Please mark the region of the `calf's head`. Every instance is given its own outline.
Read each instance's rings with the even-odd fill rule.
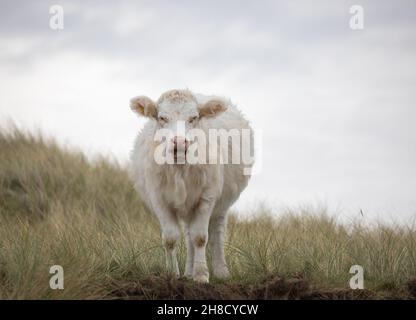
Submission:
[[[188,134],[191,129],[198,128],[200,119],[204,117],[214,117],[226,110],[226,106],[224,102],[220,100],[210,100],[202,104],[198,103],[194,95],[189,90],[172,90],[166,92],[155,102],[146,96],[141,96],[135,97],[130,100],[130,108],[138,114],[149,118],[156,122],[156,130],[167,130],[170,134],[167,142],[167,152],[172,153],[176,163],[179,157],[185,156],[190,143]]]

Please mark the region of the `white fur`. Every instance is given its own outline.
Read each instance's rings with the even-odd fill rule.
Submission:
[[[137,137],[131,157],[131,175],[136,189],[147,206],[152,210],[159,220],[161,228],[162,239],[166,252],[167,267],[169,272],[179,275],[176,251],[181,235],[180,223],[183,222],[187,246],[187,257],[185,275],[199,282],[208,282],[209,278],[205,251],[206,241],[201,245],[202,239],[207,239],[212,251],[214,276],[223,278],[229,275],[224,256],[224,236],[227,219],[227,210],[236,201],[248,182],[249,176],[243,174],[243,169],[250,166],[242,164],[206,164],[184,165],[170,164],[160,165],[155,162],[153,154],[156,145],[153,140],[154,132],[162,126],[156,119],[151,117]],[[222,129],[241,129],[246,128],[251,130],[249,124],[238,110],[230,101],[214,96],[208,96],[194,94],[197,102],[182,103],[165,101],[155,103],[159,114],[173,117],[169,126],[177,120],[186,120],[187,116],[197,114],[199,106],[212,99],[220,99],[227,105],[227,110],[213,117],[202,117],[193,125],[206,131],[211,128]]]

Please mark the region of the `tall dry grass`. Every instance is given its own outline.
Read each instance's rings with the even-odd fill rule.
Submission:
[[[0,298],[17,299],[69,299],[102,298],[107,296],[118,287],[150,275],[164,272],[164,251],[160,244],[159,226],[154,217],[147,211],[133,189],[125,170],[117,164],[104,159],[88,161],[82,153],[61,148],[53,141],[46,141],[39,135],[33,135],[14,129],[0,132]],[[347,288],[350,277],[349,268],[357,263],[365,268],[365,287],[377,290],[394,290],[416,276],[416,232],[414,226],[405,227],[381,225],[370,227],[357,224],[343,225],[323,212],[310,212],[306,210],[282,212],[275,218],[264,210],[260,209],[254,218],[242,220],[232,216],[229,221],[226,254],[232,276],[230,281],[245,284],[254,283],[268,274],[276,274],[284,276],[300,275],[319,288]],[[56,264],[64,267],[65,290],[51,290],[49,286],[49,267]],[[183,272],[185,261],[185,247],[183,242],[179,250],[180,267]]]

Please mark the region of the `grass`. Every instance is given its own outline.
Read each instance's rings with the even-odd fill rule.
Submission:
[[[232,214],[229,220],[226,256],[232,276],[227,282],[212,279],[212,284],[205,287],[205,295],[198,296],[198,285],[185,281],[179,282],[164,276],[164,252],[161,246],[158,222],[146,209],[135,192],[124,168],[113,161],[102,159],[90,161],[80,152],[61,148],[53,141],[15,129],[0,131],[0,299],[96,299],[139,294],[143,298],[161,297],[155,288],[159,286],[161,291],[167,290],[166,285],[184,285],[197,294],[193,297],[206,297],[208,292],[219,292],[219,297],[227,297],[224,289],[249,288],[250,294],[265,287],[270,279],[301,279],[317,292],[347,290],[350,277],[349,270],[352,265],[362,265],[365,271],[365,287],[372,292],[371,297],[381,298],[394,296],[411,297],[410,291],[406,291],[409,281],[416,277],[416,231],[413,225],[409,227],[386,225],[365,226],[361,224],[342,224],[324,212],[303,210],[272,213],[260,208],[251,219],[240,219]],[[64,290],[52,290],[49,286],[49,267],[60,264],[64,269]],[[180,269],[183,273],[185,261],[185,247],[183,242],[179,250]]]

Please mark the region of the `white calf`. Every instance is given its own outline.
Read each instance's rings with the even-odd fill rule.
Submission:
[[[228,101],[219,97],[196,95],[187,90],[173,90],[165,93],[155,102],[144,95],[131,99],[131,108],[137,113],[150,119],[137,137],[131,159],[131,172],[135,187],[148,207],[152,210],[159,220],[162,234],[162,240],[165,250],[168,271],[179,276],[179,271],[176,252],[181,233],[180,222],[183,222],[187,245],[187,257],[185,275],[199,282],[209,282],[209,277],[205,249],[208,241],[212,251],[214,276],[221,278],[229,277],[229,273],[224,256],[224,238],[227,210],[236,201],[248,182],[250,176],[244,172],[244,168],[251,168],[252,162],[236,164],[224,163],[224,159],[233,152],[241,155],[243,148],[252,149],[252,130],[237,108]],[[217,150],[218,154],[207,152],[206,159],[202,148],[197,152],[205,161],[191,164],[186,161],[191,153],[192,145],[190,135],[195,129],[203,132],[207,138],[213,129],[222,129],[216,139],[225,138],[226,145],[219,143],[215,146],[210,139],[206,144],[209,150]],[[170,156],[173,162],[161,163],[157,159],[158,149],[164,143],[165,156]],[[249,132],[249,139],[241,139],[241,143],[234,143],[237,129],[237,133],[244,129]],[[164,140],[155,139],[155,135],[163,130],[174,133]],[[229,133],[232,128],[234,133]]]

